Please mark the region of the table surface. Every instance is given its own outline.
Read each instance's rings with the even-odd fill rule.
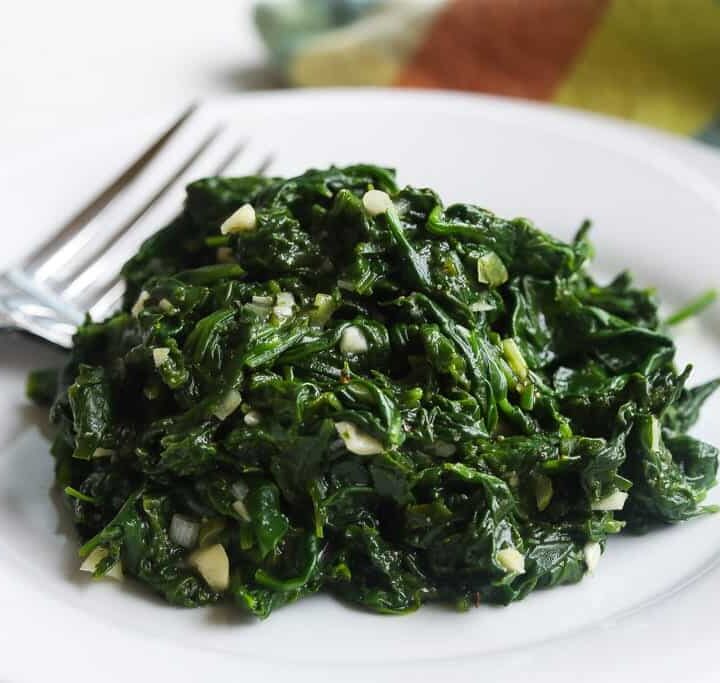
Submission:
[[[68,131],[88,126],[99,127],[152,112],[173,112],[196,98],[210,95],[280,87],[281,77],[267,66],[266,53],[252,22],[253,0],[130,0],[115,4],[90,0],[22,0],[5,6],[0,23],[0,159],[7,160],[16,155],[22,158],[24,146],[63,136]],[[709,171],[717,170],[717,152],[708,146],[700,147],[695,163]]]
[[[252,0],[125,0],[119,4],[90,0],[25,0],[5,6],[0,24],[0,157],[14,152],[29,142],[59,136],[67,129],[100,124],[180,105],[198,96],[277,86],[277,79],[265,66],[265,51],[255,31],[251,18]]]

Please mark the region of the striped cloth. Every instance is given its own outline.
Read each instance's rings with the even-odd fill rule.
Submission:
[[[558,103],[618,116],[698,138],[720,146],[720,0],[278,0],[260,3],[255,12],[261,34],[292,83],[299,86],[357,85],[387,85],[453,89],[491,93]]]

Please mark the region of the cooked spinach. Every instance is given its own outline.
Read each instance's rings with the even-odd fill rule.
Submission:
[[[130,574],[178,605],[194,606],[227,599],[260,618],[284,604],[321,590],[381,613],[407,612],[428,601],[442,601],[464,608],[484,602],[509,604],[537,588],[576,582],[596,565],[609,534],[684,520],[710,510],[700,504],[717,476],[718,450],[686,434],[718,382],[687,389],[689,370],[674,367],[675,349],[649,291],[635,288],[626,272],[602,286],[584,269],[591,253],[585,224],[570,245],[553,238],[524,219],[505,220],[475,205],[444,205],[431,189],[397,188],[392,171],[367,165],[307,171],[297,178],[209,178],[190,184],[180,217],[148,240],[123,269],[128,290],[122,310],[104,322],[87,321],[78,329],[68,366],[60,373],[33,374],[28,393],[40,402],[57,393],[50,415],[60,429],[53,447],[57,476],[84,544],[79,552],[96,576]]]

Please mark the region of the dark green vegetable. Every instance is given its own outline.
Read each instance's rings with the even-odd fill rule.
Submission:
[[[296,178],[211,178],[190,184],[183,214],[149,240],[123,269],[128,291],[123,310],[106,321],[81,325],[51,412],[59,432],[53,448],[58,476],[83,542],[81,552],[99,577],[119,565],[174,603],[191,606],[227,599],[260,617],[307,594],[323,590],[382,613],[407,612],[428,601],[444,601],[463,608],[483,602],[509,603],[537,588],[575,582],[594,566],[609,534],[687,519],[709,510],[700,504],[716,477],[718,450],[686,434],[719,381],[688,390],[689,368],[679,373],[673,364],[675,346],[660,323],[651,293],[634,288],[627,273],[601,286],[583,269],[590,253],[584,224],[572,245],[555,240],[524,219],[506,220],[468,204],[445,207],[431,190],[396,187],[392,172],[369,165],[309,172]],[[28,391],[39,402],[55,393],[54,374],[32,376]],[[247,203],[254,207],[227,235],[219,232],[224,220]]]
[[[679,323],[691,317],[696,316],[716,301],[718,294],[716,290],[709,290],[690,302],[670,316],[666,319],[666,324],[671,326]]]
[[[51,369],[43,369],[32,372],[29,376],[27,381],[26,392],[29,398],[39,405],[50,406],[53,402],[57,393],[58,387],[58,371],[55,367]]]

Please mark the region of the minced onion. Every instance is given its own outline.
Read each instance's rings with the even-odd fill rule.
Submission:
[[[190,520],[179,514],[174,514],[171,520],[169,535],[172,541],[177,544],[189,549],[195,546],[197,542],[199,530],[199,524]]]

